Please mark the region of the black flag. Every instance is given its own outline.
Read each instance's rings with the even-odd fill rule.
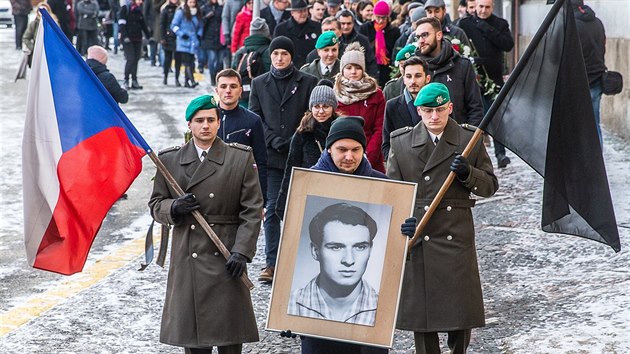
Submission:
[[[486,131],[520,157],[544,178],[542,225],[543,231],[569,234],[583,237],[607,244],[619,253],[621,247],[600,143],[592,108],[586,71],[574,17],[569,0],[557,0],[481,124],[480,128]]]

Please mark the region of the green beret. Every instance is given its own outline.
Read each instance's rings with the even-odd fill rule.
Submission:
[[[320,49],[337,44],[339,42],[337,37],[334,31],[326,31],[321,34],[318,38],[315,47],[316,49]]]
[[[403,61],[408,59],[415,54],[415,52],[417,48],[414,44],[408,44],[399,51],[396,56],[395,61],[398,62]]]
[[[419,92],[414,102],[414,106],[435,107],[441,106],[451,101],[450,100],[450,95],[448,89],[444,84],[440,83],[429,83],[422,88]]]
[[[210,95],[202,95],[192,100],[189,104],[186,110],[186,121],[190,121],[197,111],[201,110],[217,108],[218,106],[214,97]]]

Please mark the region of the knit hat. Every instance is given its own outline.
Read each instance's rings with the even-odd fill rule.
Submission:
[[[340,68],[343,70],[347,64],[355,64],[360,66],[365,73],[365,59],[364,48],[360,46],[359,42],[353,42],[347,46],[343,55],[341,58]]]
[[[265,19],[260,17],[257,17],[251,22],[250,27],[250,36],[253,35],[259,35],[267,38],[271,38],[270,31]]]
[[[314,88],[311,93],[309,103],[309,110],[312,111],[313,107],[318,104],[322,104],[327,105],[333,107],[333,111],[337,109],[337,100],[333,88],[324,84],[325,85],[319,85]]]
[[[190,122],[192,118],[199,110],[212,109],[218,107],[216,100],[214,96],[206,95],[202,95],[192,100],[189,104],[186,110],[186,121]]]
[[[426,13],[423,6],[421,4],[420,6],[416,7],[414,11],[412,13],[411,11],[410,19],[412,24],[413,24],[417,21],[425,17],[426,15]]]
[[[333,46],[339,42],[337,37],[334,31],[327,31],[320,34],[320,35],[317,40],[315,47],[317,49],[321,49],[326,47]]]
[[[433,7],[439,8],[441,7],[445,7],[445,3],[444,0],[427,0],[424,5],[424,8],[427,9]]]
[[[108,59],[108,55],[106,50],[102,47],[97,45],[93,45],[87,49],[87,59],[93,59],[99,62],[104,65],[106,65]]]
[[[417,48],[414,44],[408,44],[399,51],[396,56],[395,61],[398,62],[406,60],[413,56]]]
[[[269,54],[273,53],[274,50],[279,49],[283,49],[289,52],[292,58],[294,57],[294,46],[292,41],[288,38],[284,36],[279,36],[274,38],[271,42],[269,46]]]
[[[389,16],[390,14],[390,6],[386,1],[382,0],[376,3],[373,10],[373,14],[376,16]]]
[[[360,143],[365,151],[366,143],[366,136],[363,128],[364,120],[361,116],[342,116],[333,121],[328,135],[326,139],[326,149],[330,148],[335,141],[346,138],[352,139]]]
[[[415,100],[414,105],[416,106],[433,107],[437,107],[445,104],[450,102],[450,96],[448,88],[444,84],[440,83],[429,83],[422,88],[419,92]]]

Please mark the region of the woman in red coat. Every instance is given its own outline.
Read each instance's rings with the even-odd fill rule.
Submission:
[[[338,101],[338,110],[346,115],[363,117],[365,122],[364,129],[367,140],[366,151],[367,157],[373,168],[381,172],[385,171],[381,147],[382,141],[382,131],[385,107],[386,102],[384,96],[375,79],[369,76],[365,71],[365,58],[363,48],[356,42],[348,45],[341,59],[341,71],[336,77],[334,90]]]
[[[232,32],[231,53],[233,54],[240,48],[244,46],[244,42],[245,38],[249,36],[250,32],[250,25],[252,21],[253,15],[253,0],[248,0],[241,10],[236,16]]]

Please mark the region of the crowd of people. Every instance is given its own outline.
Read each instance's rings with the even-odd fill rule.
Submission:
[[[250,298],[229,276],[238,278],[252,259],[260,227],[264,228],[266,265],[257,278],[264,282],[273,282],[280,237],[292,167],[303,167],[332,172],[414,182],[418,184],[414,216],[401,225],[401,233],[410,237],[449,172],[454,172],[457,178],[424,231],[423,237],[411,250],[405,270],[397,328],[413,332],[418,353],[440,353],[438,332],[446,332],[451,353],[465,353],[470,341],[472,328],[484,326],[485,320],[475,248],[471,193],[487,198],[499,188],[484,142],[479,142],[467,157],[460,155],[495,98],[507,72],[505,57],[515,44],[507,22],[493,13],[493,0],[461,0],[457,23],[450,20],[444,0],[387,1],[345,0],[261,0],[260,17],[253,18],[253,0],[134,0],[122,3],[109,1],[105,18],[111,19],[112,31],[105,43],[97,43],[104,2],[94,0],[49,0],[36,7],[48,10],[71,41],[77,33],[76,47],[118,103],[128,101],[127,89],[142,89],[138,79],[138,61],[146,55],[153,66],[162,65],[164,86],[173,72],[175,86],[180,86],[180,69],[184,67],[184,87],[198,87],[194,73],[207,71],[214,95],[202,95],[189,104],[185,115],[192,138],[185,146],[163,151],[160,157],[183,185],[189,186],[186,195],[176,196],[158,172],[150,203],[152,216],[162,224],[176,225],[161,336],[162,342],[185,347],[189,353],[210,353],[215,345],[221,353],[241,353],[242,343],[259,340]],[[302,352],[381,353],[385,349],[302,336]],[[233,254],[226,263],[217,259],[218,254],[190,213],[200,209]],[[126,59],[122,91],[106,67],[108,49],[116,53],[121,45]],[[16,37],[16,46],[31,50],[38,17]],[[495,142],[496,167],[505,168],[510,162],[503,146]],[[588,73],[594,86],[601,74],[601,65]],[[581,0],[571,0],[576,8],[585,9]],[[315,277],[312,287],[325,291]],[[209,303],[199,300],[208,297],[215,299]],[[221,329],[211,323],[227,323]]]

